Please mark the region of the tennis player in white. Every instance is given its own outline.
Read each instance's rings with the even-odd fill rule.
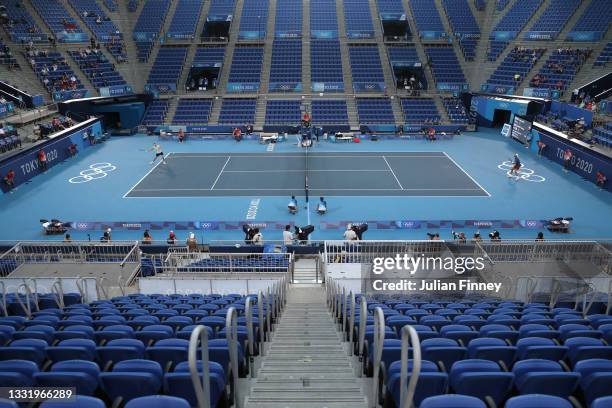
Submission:
[[[162,149],[161,145],[157,143],[152,144],[154,145],[147,151],[155,151],[155,155],[154,159],[150,162],[150,164],[154,164],[159,156],[160,157],[163,164],[167,164],[166,163]]]

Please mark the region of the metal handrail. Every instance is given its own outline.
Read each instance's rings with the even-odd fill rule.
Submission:
[[[6,286],[4,282],[5,281],[0,281],[0,284],[2,297],[1,302],[2,300],[2,307],[5,318],[6,317],[8,316],[7,304],[6,297],[7,297]]]
[[[229,349],[230,361],[234,385],[233,403],[236,408],[240,408],[241,404],[239,395],[238,378],[238,344],[237,321],[237,311],[235,307],[229,307],[226,317],[226,337]]]
[[[100,277],[96,280],[97,286],[96,284],[96,289],[98,300],[105,299],[109,299],[108,293],[107,292],[103,284],[103,283],[107,281],[107,277]],[[102,294],[103,296],[100,295]]]
[[[612,280],[609,281],[608,292],[608,300],[606,310],[606,315],[608,315],[609,314],[612,307]]]
[[[553,278],[551,291],[550,296],[549,309],[553,309],[556,304],[560,294],[561,290],[561,283],[557,280]]]
[[[267,339],[269,342],[270,338],[270,334],[272,330],[272,320],[271,322],[272,314],[271,309],[272,305],[271,300],[271,293],[270,288],[269,286],[267,290],[266,303],[267,306],[266,311],[266,320],[267,326],[266,330],[268,335]]]
[[[363,355],[365,339],[365,334],[367,318],[367,302],[364,295],[360,299],[360,313],[359,336],[359,342],[358,353],[360,357]]]
[[[420,372],[422,361],[420,343],[418,334],[412,325],[404,325],[401,331],[402,333],[401,339],[402,343],[401,348],[401,373],[400,382],[401,386],[400,391],[400,408],[411,408],[413,405],[413,400]],[[412,345],[413,357],[413,364],[412,371],[409,383],[406,385],[407,377],[409,346],[409,340]]]
[[[264,354],[264,344],[266,332],[266,325],[265,318],[263,314],[263,305],[264,299],[261,289],[258,293],[258,305],[257,303],[258,310],[258,314],[260,333],[259,339],[260,343],[259,352],[262,357]]]
[[[32,314],[31,311],[31,307],[29,293],[30,293],[29,288],[24,282],[17,287],[17,290],[16,297],[19,304],[24,311],[28,319],[30,318]],[[24,304],[19,293],[19,292],[22,287],[24,288],[25,295],[26,299],[26,303]]]
[[[38,292],[37,280],[33,278],[29,278],[26,282],[32,282],[34,290],[33,293],[30,287],[30,285],[26,285],[30,291],[30,293],[34,299],[36,311],[40,311]]]
[[[189,369],[197,401],[198,408],[210,408],[210,385],[209,364],[208,341],[208,334],[207,327],[198,324],[193,330],[191,334],[188,352],[188,359]],[[199,376],[197,364],[198,361],[197,356],[198,344],[200,344],[202,367],[201,380]]]
[[[119,277],[118,275],[117,281],[118,287],[123,297],[124,296],[126,295],[124,280],[123,274],[122,273]]]
[[[353,349],[354,351],[353,345],[354,332],[355,312],[356,306],[355,297],[354,293],[350,292],[351,302],[350,316],[349,323],[349,356],[353,354]]]
[[[54,282],[51,287],[51,291],[56,297],[56,304],[57,302],[59,308],[62,309],[65,307],[64,300],[64,294],[60,278],[57,278]]]
[[[377,306],[374,311],[374,322],[373,345],[374,350],[373,355],[373,377],[372,386],[373,406],[378,407],[378,384],[379,376],[385,333],[385,323],[383,309]]]
[[[245,303],[245,313],[246,319],[247,335],[249,354],[253,359],[254,351],[254,344],[253,325],[252,304],[252,300],[250,296],[247,296]]]
[[[342,310],[342,331],[343,341],[346,337],[345,336],[346,325],[347,319],[347,310],[348,294],[346,294],[345,289],[344,287],[343,289]]]
[[[87,296],[85,287],[86,285],[84,277],[83,279],[79,274],[76,279],[75,283],[79,292],[81,299],[81,303],[84,304],[88,303],[86,298]]]

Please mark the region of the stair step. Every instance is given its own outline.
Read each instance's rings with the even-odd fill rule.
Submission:
[[[339,402],[344,401],[345,403],[362,400],[357,393],[360,391],[359,386],[348,390],[312,389],[268,390],[261,390],[253,389],[250,398],[254,400],[281,401],[289,401],[300,402],[304,401],[315,402]]]
[[[313,403],[312,401],[306,402],[280,401],[271,401],[267,400],[263,401],[252,400],[249,398],[246,403],[246,408],[320,408],[347,408],[347,406],[353,408],[369,408],[365,398],[353,401],[351,401],[349,406],[346,401],[338,402],[329,402]]]

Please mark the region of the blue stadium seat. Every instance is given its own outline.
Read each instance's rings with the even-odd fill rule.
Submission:
[[[477,398],[465,395],[452,394],[450,395],[441,395],[429,397],[427,398],[421,403],[420,408],[447,408],[451,407],[456,408],[486,408],[487,406],[484,402]]]
[[[190,404],[184,399],[175,397],[157,395],[159,396],[150,396],[137,398],[132,400],[125,405],[125,408],[190,408]]]
[[[512,397],[506,401],[505,408],[532,408],[536,407],[557,408],[572,408],[573,406],[568,400],[563,398],[549,395],[533,394],[528,395],[524,395]]]

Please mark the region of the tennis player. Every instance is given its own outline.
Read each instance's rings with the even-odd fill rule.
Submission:
[[[157,143],[152,144],[154,145],[147,151],[155,151],[155,155],[154,159],[150,162],[150,164],[154,164],[159,156],[160,157],[163,164],[167,164],[166,163],[162,149],[161,145]]]
[[[519,171],[522,165],[521,162],[517,153],[515,153],[513,160],[513,164],[511,169],[507,172],[508,177],[516,176],[518,179],[519,175]]]

